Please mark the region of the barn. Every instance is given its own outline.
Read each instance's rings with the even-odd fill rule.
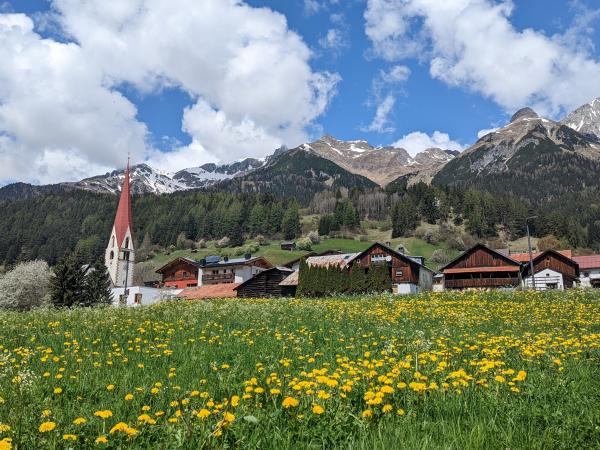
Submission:
[[[534,255],[532,262],[534,269],[534,278],[531,277],[531,269],[530,264],[525,264],[522,277],[524,286],[538,290],[546,290],[553,289],[562,290],[572,288],[579,276],[579,266],[577,262],[565,255],[565,253],[552,250],[548,250],[542,253]]]
[[[521,284],[521,270],[522,266],[520,262],[489,248],[482,244],[477,244],[452,261],[441,269],[444,276],[444,289],[490,288],[500,288],[504,287],[515,288]]]
[[[254,298],[273,297],[290,297],[295,295],[296,287],[291,285],[282,285],[281,283],[295,271],[286,267],[274,267],[259,273],[252,278],[246,281],[235,288],[238,297],[250,297]]]
[[[199,285],[198,284],[198,270],[200,266],[200,263],[191,259],[182,257],[178,257],[155,271],[160,274],[162,278],[160,283],[160,287],[183,289]]]
[[[434,272],[422,264],[423,259],[419,257],[412,258],[394,250],[390,247],[381,243],[375,243],[361,253],[355,256],[352,260],[352,265],[361,267],[367,269],[374,264],[387,264],[390,270],[393,292],[399,294],[410,294],[432,290]]]

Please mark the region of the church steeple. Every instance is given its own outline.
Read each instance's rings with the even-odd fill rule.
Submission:
[[[135,262],[135,251],[133,243],[132,206],[131,201],[130,178],[130,167],[128,159],[119,201],[111,234],[105,254],[105,264],[115,287],[127,287],[132,286]]]

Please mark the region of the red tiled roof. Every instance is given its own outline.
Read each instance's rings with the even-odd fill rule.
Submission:
[[[178,298],[195,299],[222,298],[230,298],[237,297],[237,293],[234,289],[240,285],[239,283],[226,283],[224,284],[205,285],[185,289],[177,295]]]
[[[571,259],[578,263],[580,270],[600,268],[600,255],[591,255],[587,256],[576,256]]]
[[[516,272],[520,270],[520,266],[498,266],[496,267],[476,267],[460,268],[456,268],[444,269],[443,272],[444,274],[467,273],[479,273],[486,272],[484,273],[493,272]]]
[[[125,175],[115,219],[114,226],[116,234],[118,248],[122,248],[128,228],[131,232],[132,228],[132,212],[130,192],[129,161],[125,171]]]
[[[509,255],[510,258],[519,262],[529,262],[530,258],[529,253],[514,253]],[[572,258],[572,250],[568,249],[570,250],[566,250],[556,251],[559,253],[568,258]],[[532,253],[533,260],[534,259],[541,255],[543,253],[541,252],[536,252]]]

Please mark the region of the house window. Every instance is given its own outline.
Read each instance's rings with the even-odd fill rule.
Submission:
[[[125,241],[125,248],[129,248],[129,238],[127,237]]]
[[[585,277],[589,277],[590,275],[590,273],[588,272],[584,272],[583,275]]]
[[[136,292],[135,297],[134,301],[136,305],[137,304],[141,305],[142,303],[142,295],[141,293],[137,293]]]
[[[189,277],[189,273],[187,271],[183,271],[182,277],[185,279]]]
[[[114,258],[114,251],[111,250],[110,255],[110,260],[113,260]]]
[[[217,270],[212,270],[212,274],[215,275],[216,275],[220,272]]]
[[[127,302],[127,296],[122,294],[122,295],[119,296],[119,305],[121,306],[125,306]]]
[[[396,270],[395,272],[395,276],[398,277],[402,277],[403,275],[403,271],[401,270]]]

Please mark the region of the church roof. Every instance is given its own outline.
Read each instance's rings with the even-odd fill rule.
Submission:
[[[114,226],[117,240],[118,247],[121,248],[123,245],[128,227],[132,233],[132,213],[130,188],[129,163],[128,161],[123,184],[121,191],[120,198],[115,218]]]

